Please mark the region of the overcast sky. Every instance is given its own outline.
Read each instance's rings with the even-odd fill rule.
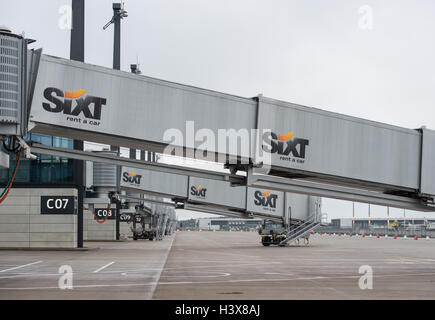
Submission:
[[[130,64],[139,61],[143,74],[163,79],[248,97],[259,94],[296,103],[410,128],[417,128],[425,125],[435,130],[435,44],[434,40],[435,22],[435,0],[323,0],[127,0],[124,5],[129,15],[122,23],[122,69],[128,71]],[[25,32],[27,37],[38,40],[35,46],[43,47],[45,54],[69,58],[69,30],[60,28],[58,23],[63,21],[58,9],[71,3],[67,0],[46,0],[42,1],[20,0],[1,0],[0,25],[6,25],[17,33]],[[101,30],[112,15],[112,0],[87,0],[86,5],[86,62],[108,67],[112,66],[113,27]],[[323,210],[330,217],[352,216],[352,204],[348,202],[323,199]],[[386,208],[372,206],[372,217],[386,216]],[[356,205],[356,217],[367,217],[367,205]],[[367,19],[367,7],[373,11],[372,24]],[[392,216],[403,216],[403,210],[392,210]],[[408,216],[427,216],[432,214],[413,214],[407,211]]]

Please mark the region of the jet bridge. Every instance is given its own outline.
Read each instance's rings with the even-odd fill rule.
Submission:
[[[291,194],[280,191],[242,186],[231,186],[231,182],[198,177],[126,167],[121,167],[121,188],[129,192],[141,193],[170,198],[180,208],[202,212],[241,218],[251,218],[258,217],[274,223],[273,227],[263,228],[261,232],[263,244],[268,245],[274,235],[277,244],[283,245],[302,237],[306,237],[309,232],[320,224],[321,214],[321,198],[302,194]]]
[[[187,209],[243,218],[259,217],[265,219],[270,219],[285,224],[289,224],[290,220],[299,221],[304,221],[316,212],[316,217],[320,220],[320,198],[312,196],[284,193],[285,192],[242,186],[231,186],[231,182],[169,173],[163,173],[147,170],[128,167],[121,167],[121,189],[131,192],[148,194],[172,199],[180,207],[180,203],[184,204],[183,208]],[[316,206],[304,206],[308,203],[316,203]]]
[[[234,168],[245,170],[257,167],[264,163],[264,155],[270,158],[270,168],[267,179],[283,178],[287,181],[301,180],[307,188],[295,188],[283,183],[278,187],[283,191],[310,193],[310,185],[323,184],[323,189],[316,188],[316,195],[340,198],[341,188],[367,191],[360,201],[371,202],[371,195],[377,194],[380,204],[431,210],[435,193],[435,132],[425,128],[413,130],[311,108],[263,97],[245,98],[179,84],[55,57],[42,55],[31,108],[30,125],[32,132],[36,132],[159,152],[170,144],[175,151],[183,150],[185,156],[195,156],[194,151],[207,153],[208,157],[227,163],[236,160],[247,165]],[[204,148],[205,136],[201,129],[206,129],[218,138],[220,130],[232,130],[239,134],[240,141],[235,148],[221,149],[219,142],[209,144]],[[395,196],[412,204],[403,205],[399,202],[389,201]],[[243,130],[250,132],[258,130],[244,141]],[[182,133],[180,140],[174,132]]]
[[[28,100],[21,108],[27,108],[30,104],[29,131],[157,152],[171,151],[187,157],[205,156],[209,159],[227,164],[233,174],[238,170],[247,171],[242,183],[246,186],[366,202],[418,210],[433,211],[435,191],[435,131],[424,128],[408,129],[263,97],[246,98],[157,79],[46,55],[34,50],[31,57],[40,64],[33,64],[26,87]],[[37,146],[33,152],[54,154],[52,150]],[[83,154],[62,150],[71,158],[83,158]],[[7,54],[2,51],[1,58],[8,59]],[[258,174],[258,167],[263,167],[262,174]],[[19,67],[26,68],[25,60]]]

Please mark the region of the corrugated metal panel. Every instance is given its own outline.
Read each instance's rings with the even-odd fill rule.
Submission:
[[[193,201],[214,204],[232,208],[245,209],[246,195],[246,187],[231,187],[229,182],[191,177],[189,178],[188,199]]]
[[[138,190],[142,190],[146,193],[153,193],[163,195],[163,196],[187,198],[187,194],[188,176],[185,176],[153,171],[125,167],[121,167],[121,176],[120,187],[129,188]],[[151,204],[148,206],[155,206],[155,204]]]
[[[101,163],[95,162],[93,165],[93,186],[98,187],[111,187],[116,188],[117,174],[116,165],[113,165],[105,163]],[[110,151],[94,151],[97,153],[116,155],[116,152]]]
[[[20,112],[22,84],[22,57],[23,39],[19,37],[5,34],[0,34],[0,122],[19,123],[20,121]]]
[[[166,145],[172,139],[168,133],[166,144],[163,140],[166,130],[179,130],[185,138],[190,134],[186,128],[186,120],[194,120],[194,130],[206,128],[217,134],[219,129],[245,129],[249,130],[255,126],[257,105],[254,100],[178,84],[105,68],[47,56],[42,56],[32,106],[33,121],[48,124],[55,124],[60,126],[117,136],[126,139],[144,140]],[[59,99],[61,105],[66,100],[71,101],[73,111],[77,103],[74,99],[65,99],[66,91],[75,92],[83,99],[100,98],[101,108],[101,113],[90,112],[87,119],[83,112],[77,115],[66,114],[62,106],[58,108],[44,97],[52,95]],[[184,140],[174,140],[173,145],[183,145]],[[202,139],[189,147],[198,147],[203,143]],[[208,148],[212,151],[217,150],[219,144],[215,143],[215,148]],[[44,102],[49,104],[46,109],[42,108]],[[93,137],[91,133],[88,139],[92,141]],[[244,157],[250,157],[248,152]],[[58,90],[56,95],[54,89]],[[76,91],[80,89],[87,91]]]
[[[283,216],[284,210],[284,194],[283,192],[271,190],[254,188],[247,188],[247,211],[261,213],[270,215]]]
[[[291,219],[306,220],[311,214],[310,209],[311,211],[310,204],[310,198],[314,198],[314,197],[302,194],[298,194],[286,193],[286,210],[289,210],[290,216]]]
[[[421,186],[420,191],[422,194],[433,195],[435,194],[435,131],[424,128],[422,130],[423,137],[422,146],[421,178]]]
[[[293,170],[313,176],[340,182],[344,180],[359,186],[363,183],[386,189],[412,191],[420,189],[421,141],[420,132],[315,109],[260,97],[258,116],[256,101],[248,99],[150,78],[53,57],[42,56],[32,107],[32,120],[38,124],[33,131],[76,138],[85,132],[88,140],[109,143],[114,139],[128,147],[146,146],[163,148],[168,142],[177,146],[184,146],[186,139],[195,135],[199,129],[207,129],[217,137],[219,129],[251,130],[255,128],[272,130],[276,135],[280,135],[281,154],[272,153],[272,166],[275,171]],[[233,156],[251,157],[253,151],[238,148],[236,152],[227,152]],[[425,190],[435,190],[435,180],[426,179]],[[192,145],[186,144],[187,148],[202,148],[204,140],[200,139]],[[186,128],[186,121],[194,120],[192,131]],[[93,105],[89,108],[79,103],[80,99]],[[175,130],[182,134],[177,140],[173,135]],[[208,150],[219,151],[217,145]],[[431,162],[432,157],[424,162]]]
[[[272,150],[272,166],[305,171],[311,173],[321,174],[405,188],[419,189],[420,153],[420,133],[415,130],[405,129],[315,109],[263,98],[259,112],[259,129],[269,129],[277,135],[281,135],[281,141],[274,140],[275,145],[280,144],[281,149]],[[270,142],[263,138],[263,142],[269,150]]]

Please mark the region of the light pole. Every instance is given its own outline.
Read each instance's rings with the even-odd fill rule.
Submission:
[[[124,8],[124,3],[112,3],[113,12],[113,16],[111,20],[103,27],[103,30],[107,29],[111,24],[114,24],[114,38],[113,59],[113,69],[120,70],[120,57],[121,35],[121,20],[128,16],[127,12]]]
[[[70,46],[70,59],[72,60],[84,62],[84,56],[85,18],[85,0],[72,0],[72,18],[73,22],[71,31]],[[85,190],[84,184],[85,180],[84,175],[84,162],[80,160],[73,160],[73,173],[74,171],[73,179],[78,191],[78,201],[77,224],[77,248],[83,248],[83,198]],[[73,148],[76,150],[84,150],[84,141],[73,139]]]
[[[113,65],[113,69],[120,70],[121,58],[120,59],[121,47],[121,20],[128,16],[126,11],[124,9],[124,3],[112,3],[113,12],[113,16],[111,20],[103,27],[103,30],[107,29],[113,22],[114,26],[114,32]],[[120,204],[121,203],[117,202],[116,207],[116,240],[119,240],[120,234],[120,223],[119,218],[120,208]],[[120,191],[120,166],[117,166],[117,181],[116,186],[118,194]],[[111,151],[116,151],[119,157],[120,150],[118,146],[110,146]]]

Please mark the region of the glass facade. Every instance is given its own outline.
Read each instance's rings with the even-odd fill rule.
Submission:
[[[15,179],[14,184],[71,184],[73,181],[73,160],[54,156],[35,154],[38,158],[33,160],[22,158]],[[73,140],[65,138],[39,134],[30,133],[24,138],[29,144],[33,142],[50,146],[73,149]],[[9,169],[0,169],[0,184],[6,184],[15,167],[16,161],[16,156],[11,156]]]

